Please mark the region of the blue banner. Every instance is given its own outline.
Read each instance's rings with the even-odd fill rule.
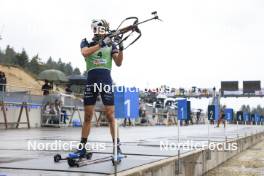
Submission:
[[[217,121],[219,118],[220,114],[220,110],[218,105],[215,105],[215,120]]]
[[[115,114],[115,118],[119,119],[128,118],[138,118],[139,116],[139,92],[137,88],[129,88],[122,86],[124,87],[116,87],[114,93]]]
[[[249,114],[250,113],[244,112],[243,111],[243,115],[244,121],[249,122],[250,121]]]
[[[255,122],[255,114],[251,114],[251,119],[249,119],[253,122]]]
[[[259,114],[255,114],[255,122],[260,122],[260,115]]]
[[[226,108],[225,111],[225,117],[227,121],[232,121],[233,119],[233,109],[229,108]]]
[[[178,120],[187,120],[187,100],[185,99],[180,99],[182,100],[178,100]]]
[[[241,122],[244,121],[244,115],[243,111],[237,111],[236,115],[237,119],[237,121]]]
[[[264,116],[261,115],[260,117],[260,121],[263,122],[264,122]]]
[[[219,107],[216,105],[209,105],[208,108],[208,120],[212,120],[217,121],[219,118],[219,113],[220,115],[219,111]]]

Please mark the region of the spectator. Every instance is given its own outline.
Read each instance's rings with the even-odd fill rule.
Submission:
[[[70,85],[67,85],[65,89],[66,94],[72,94],[72,89],[71,91]]]
[[[56,110],[55,103],[51,103],[50,106],[50,112],[49,113],[51,117],[49,120],[49,123],[52,124],[59,124],[59,118],[58,117],[60,116],[57,116],[57,111]]]
[[[217,96],[216,95],[216,89],[217,88],[213,87],[213,97]]]
[[[178,90],[180,91],[180,95],[185,95],[185,89],[181,88]]]
[[[3,92],[6,92],[6,88],[7,80],[4,72],[2,72],[3,78],[2,76],[3,88]]]
[[[51,103],[50,105],[50,109],[49,114],[56,115],[57,113],[55,107],[55,103]]]
[[[62,123],[62,120],[65,125],[66,123],[67,118],[68,120],[67,113],[66,109],[61,108],[61,121]]]
[[[193,86],[191,91],[194,95],[196,92],[196,88],[198,87],[194,86]]]
[[[4,91],[3,90],[3,72],[0,71],[0,92]]]
[[[61,115],[61,101],[57,99],[55,101],[55,110],[57,115]]]
[[[49,101],[44,105],[43,112],[45,114],[49,114],[50,110],[50,102]]]
[[[6,90],[6,85],[7,81],[5,75],[5,73],[0,71],[0,92],[5,92]]]
[[[196,113],[196,123],[198,124],[200,122],[201,112],[203,110],[199,109],[198,110]]]
[[[123,126],[125,127],[127,124],[127,117],[126,119],[125,117]],[[129,122],[128,126],[131,126],[132,124],[131,120],[132,119],[128,118],[128,122]]]
[[[42,87],[43,94],[44,96],[49,95],[49,90],[52,88],[48,81],[49,80],[45,80],[45,83]]]
[[[146,114],[145,110],[146,112],[145,107],[142,102],[140,102],[139,113],[139,117],[145,117],[146,116],[145,112]]]
[[[224,129],[226,126],[225,115],[225,111],[226,107],[225,105],[221,108],[220,112],[220,115],[217,123],[217,127],[220,127],[220,123],[223,123],[224,125]]]

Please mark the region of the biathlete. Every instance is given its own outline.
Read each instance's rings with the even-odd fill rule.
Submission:
[[[220,123],[223,123],[224,125],[224,129],[226,126],[225,113],[226,106],[225,105],[221,108],[220,112],[220,116],[217,123],[217,127],[220,127]]]
[[[91,123],[93,115],[95,105],[97,97],[100,94],[102,100],[105,107],[105,115],[108,120],[113,143],[114,144],[115,129],[114,108],[114,94],[112,90],[104,89],[105,86],[112,87],[111,68],[112,70],[112,59],[117,66],[122,66],[123,56],[123,47],[122,43],[114,44],[111,39],[107,35],[107,31],[109,31],[109,23],[105,20],[93,20],[91,25],[94,35],[94,36],[90,42],[86,38],[81,41],[81,53],[85,59],[88,74],[87,79],[87,83],[85,88],[84,97],[84,120],[82,130],[80,143],[84,146],[87,142],[91,127]],[[85,147],[79,147],[76,153],[81,157],[85,157],[87,152]],[[121,154],[120,143],[119,137],[117,137],[117,143],[118,145],[117,150],[118,154]],[[101,85],[102,89],[98,89]]]

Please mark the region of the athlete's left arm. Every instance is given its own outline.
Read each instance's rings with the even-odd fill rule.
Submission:
[[[123,51],[119,51],[118,53],[114,53],[112,56],[115,62],[115,63],[117,66],[121,66],[122,65],[123,57]]]
[[[116,65],[117,67],[118,65],[118,67],[122,65],[123,57],[123,51],[122,50],[118,50],[114,44],[112,47],[112,57]]]

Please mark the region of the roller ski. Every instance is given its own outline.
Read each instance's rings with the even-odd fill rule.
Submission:
[[[86,151],[85,147],[84,149],[79,150],[79,148],[76,152],[72,152],[67,155],[69,156],[63,157],[59,154],[56,154],[54,157],[54,162],[56,163],[62,161],[60,160],[65,160],[69,161],[70,158],[70,160],[72,159],[76,160],[81,159],[85,159],[90,160],[92,157],[93,153],[90,151]]]
[[[122,159],[128,157],[122,153],[120,146],[120,144],[118,144],[117,149],[117,156],[115,160],[115,155],[112,156],[112,160],[111,160],[113,165],[117,165],[121,163]]]
[[[126,157],[125,155],[118,155],[117,159],[116,161],[114,156],[108,156],[104,157],[91,160],[83,159],[78,159],[68,158],[68,165],[71,167],[80,167],[89,165],[99,163],[108,162],[106,161],[111,161],[113,165],[115,165],[120,164],[123,158],[127,158]]]
[[[121,163],[122,159],[127,157],[127,156],[122,154],[120,147],[118,145],[117,156],[116,161],[114,155],[103,157],[95,159],[92,160],[84,157],[85,158],[72,157],[68,157],[67,162],[68,160],[68,165],[71,167],[80,167],[93,164],[100,163],[104,162],[111,161],[113,165],[117,165]]]

